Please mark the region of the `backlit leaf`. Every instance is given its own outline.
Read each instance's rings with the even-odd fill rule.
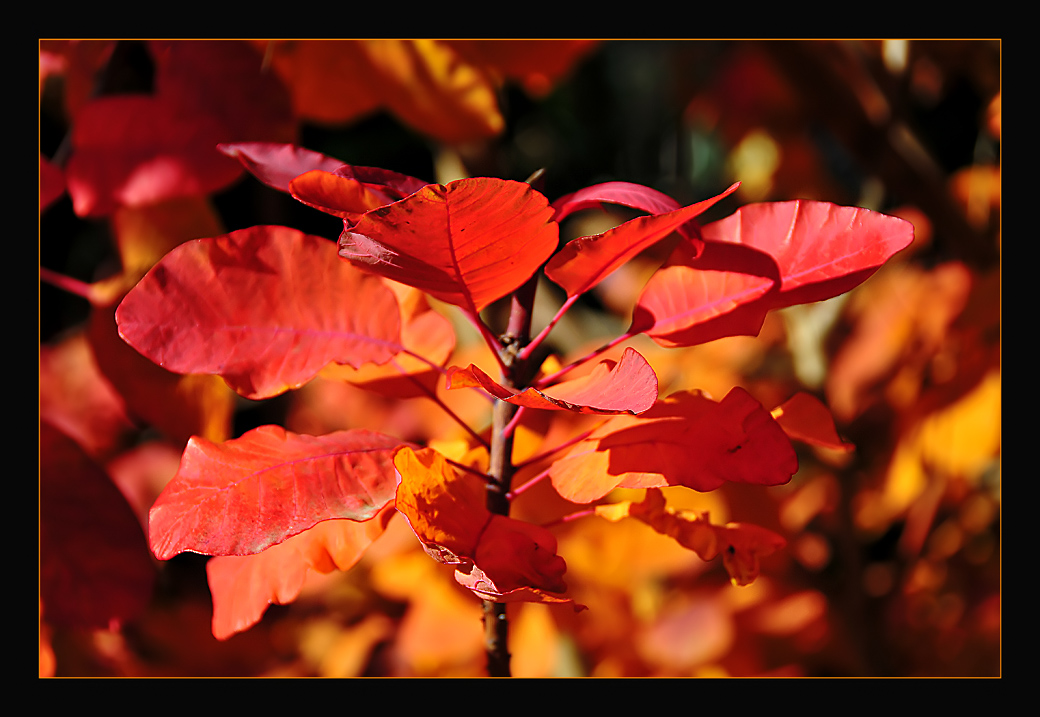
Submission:
[[[488,512],[485,503],[485,487],[478,477],[458,472],[435,450],[427,448],[416,451],[403,446],[395,455],[394,462],[401,476],[396,502],[397,510],[403,514],[428,554],[439,562],[456,566],[456,580],[484,599],[504,602],[513,601],[560,602],[560,598],[542,592],[561,593],[567,589],[562,577],[566,569],[565,561],[556,554],[556,537],[545,528]]]
[[[656,374],[644,358],[632,348],[627,348],[619,362],[609,360],[601,361],[589,375],[557,384],[543,391],[533,388],[516,391],[500,385],[472,363],[467,369],[453,368],[448,369],[448,388],[481,387],[496,398],[519,406],[553,410],[565,410],[580,413],[606,414],[625,413],[639,414],[649,409],[658,398],[658,384]]]
[[[329,365],[322,373],[322,377],[342,380],[385,396],[396,398],[410,398],[435,395],[443,375],[442,367],[454,350],[456,339],[454,330],[450,320],[432,308],[423,292],[392,282],[387,282],[398,298],[401,311],[401,349],[390,361],[378,365],[370,363],[357,368],[340,365]]]
[[[255,399],[271,397],[309,381],[331,362],[360,366],[367,362],[386,362],[400,349],[399,310],[394,294],[376,278],[364,274],[337,257],[334,243],[287,228],[265,226],[241,230],[224,236],[187,242],[173,250],[132,289],[115,312],[120,334],[134,348],[159,365],[176,373],[207,373],[220,375],[241,395]]]
[[[668,211],[656,211],[668,206],[667,197],[659,201],[642,203],[635,207],[651,212],[651,216],[637,217],[599,235],[578,238],[569,242],[549,260],[545,268],[546,276],[566,290],[568,297],[583,293],[592,288],[613,271],[648,247],[685,226],[689,240],[699,247],[699,241],[690,229],[690,222],[723,198],[737,189],[738,183],[715,197],[689,206]],[[562,206],[570,209],[592,199],[582,199]],[[556,221],[567,213],[566,209],[557,209]],[[579,196],[602,197],[611,195],[605,192]]]
[[[572,448],[551,466],[549,475],[557,492],[571,502],[586,503],[599,499],[617,487],[639,488],[681,485],[703,492],[714,490],[727,482],[773,485],[786,484],[798,469],[798,460],[790,441],[770,414],[742,388],[734,387],[721,402],[716,402],[699,393],[683,392],[662,399],[650,410],[638,417],[621,416],[610,420]]]
[[[779,284],[779,270],[769,256],[748,247],[705,241],[699,258],[689,243],[683,242],[678,245],[664,265],[653,274],[645,286],[634,310],[630,332],[643,332],[664,347],[693,346],[729,336],[759,334],[769,306],[762,298],[777,291]]]
[[[544,197],[525,183],[487,178],[462,179],[445,185],[429,185],[407,198],[363,215],[352,229],[344,231],[340,239],[340,255],[374,273],[421,290],[442,301],[476,312],[521,286],[558,247],[558,226],[551,221],[552,211]]]
[[[852,450],[854,446],[843,441],[839,436],[830,412],[826,406],[812,394],[799,392],[771,412],[773,416],[787,435],[794,439],[809,444],[842,451]]]
[[[151,508],[149,525],[151,549],[160,560],[188,551],[211,555],[248,555],[262,551],[325,520],[340,518],[367,522],[392,500],[397,482],[391,455],[401,443],[400,439],[366,430],[341,431],[315,437],[288,432],[277,426],[262,426],[221,445],[196,437],[189,440],[178,471]]]
[[[368,546],[385,531],[394,510],[388,505],[378,516],[364,522],[336,519],[324,521],[305,531],[254,555],[213,557],[206,566],[209,585],[213,600],[212,634],[221,641],[251,627],[259,621],[270,604],[287,605],[299,596],[309,569],[324,574],[336,570],[346,571],[356,564]]]
[[[626,502],[596,506],[595,511],[599,516],[615,522],[626,517],[636,518],[650,526],[657,532],[671,537],[707,562],[722,554],[725,567],[734,585],[745,586],[753,582],[760,572],[760,559],[781,549],[787,544],[782,536],[755,525],[732,523],[722,526],[711,524],[708,514],[669,508],[660,489],[649,488],[642,502]]]
[[[305,204],[319,210],[347,220],[352,224],[366,212],[402,199],[425,187],[428,183],[412,177],[381,169],[348,165],[342,165],[334,170],[328,171],[317,169],[296,177],[289,183],[289,190],[293,197]]]
[[[857,207],[841,206],[826,202],[796,200],[785,202],[771,202],[746,205],[729,217],[704,226],[703,231],[705,241],[723,241],[752,247],[771,255],[779,265],[782,282],[779,294],[771,299],[772,308],[825,300],[846,292],[863,282],[895,254],[911,244],[914,234],[913,224],[902,219]]]
[[[682,243],[645,288],[634,314],[632,330],[643,331],[663,346],[690,346],[728,336],[757,334],[768,310],[831,298],[851,290],[872,275],[882,264],[913,241],[913,225],[904,220],[856,207],[844,207],[825,202],[800,200],[746,205],[728,218],[707,225],[701,230],[706,247],[699,257]]]

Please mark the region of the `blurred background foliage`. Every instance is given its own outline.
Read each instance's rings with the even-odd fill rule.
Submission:
[[[759,337],[727,339],[691,349],[669,350],[638,343],[661,377],[662,393],[696,387],[719,397],[741,384],[770,408],[802,389],[827,400],[843,436],[858,446],[852,457],[804,450],[796,479],[776,490],[730,486],[711,494],[669,497],[721,520],[757,523],[787,536],[788,547],[764,563],[762,577],[746,589],[731,586],[719,564],[707,564],[636,522],[576,521],[558,530],[572,594],[591,609],[578,615],[546,605],[510,605],[514,674],[522,676],[997,676],[1001,670],[1000,515],[1000,122],[1001,46],[998,40],[684,41],[548,42],[421,41],[369,46],[346,42],[246,42],[280,83],[289,115],[262,140],[291,141],[351,164],[380,167],[439,182],[480,175],[522,180],[545,168],[543,192],[551,200],[593,183],[616,180],[646,184],[688,205],[741,180],[741,188],[702,219],[712,222],[748,202],[817,199],[893,213],[915,223],[915,244],[857,290],[829,302],[786,310],[770,317]],[[379,539],[359,566],[347,573],[315,575],[295,604],[271,607],[261,624],[222,643],[212,639],[204,556],[184,555],[158,566],[155,593],[137,619],[105,629],[50,620],[41,602],[40,675],[480,675],[483,671],[479,604],[418,549],[406,526]],[[40,283],[41,417],[80,427],[79,443],[119,486],[143,519],[149,501],[174,472],[182,444],[151,424],[126,420],[117,402],[92,398],[98,370],[76,379],[92,359],[82,337],[98,310],[81,296]],[[162,43],[41,41],[40,159],[60,168],[78,151],[69,140],[81,111],[99,96],[157,92]],[[301,390],[261,404],[239,400],[226,410],[229,436],[272,421],[304,433],[363,425],[417,439],[449,441],[436,410],[412,400],[395,405],[347,384],[319,379]],[[67,193],[40,209],[40,267],[89,284],[125,271],[119,240],[128,215],[82,216]],[[638,289],[665,255],[663,247],[647,251],[576,307],[551,336],[560,355],[575,354],[626,328]],[[214,217],[225,232],[263,223],[284,224],[334,239],[341,224],[247,177],[207,194]],[[582,214],[563,226],[566,236],[596,233],[629,217],[614,209]],[[517,515],[536,522],[552,513],[551,494],[516,505]],[[552,315],[561,298],[546,284],[539,316]],[[479,350],[460,330],[456,364]],[[211,84],[234,100],[241,86],[222,85],[218,66]],[[481,422],[480,406],[457,411]],[[87,442],[107,430],[119,437]],[[534,426],[532,441],[551,430]]]

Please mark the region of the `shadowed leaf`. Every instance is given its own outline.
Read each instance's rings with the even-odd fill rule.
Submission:
[[[40,477],[39,490],[40,512],[40,596],[47,622],[72,627],[109,629],[112,624],[133,619],[141,615],[149,601],[156,575],[141,526],[130,505],[105,471],[90,459],[74,441],[49,423],[40,422]]]

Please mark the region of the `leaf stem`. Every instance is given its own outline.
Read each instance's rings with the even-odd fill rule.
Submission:
[[[547,468],[533,478],[522,485],[512,490],[508,493],[506,495],[507,500],[511,501],[550,475],[550,468]]]
[[[507,329],[500,342],[494,338],[479,317],[475,316],[491,347],[497,346],[496,356],[502,368],[502,384],[508,388],[523,390],[530,379],[530,366],[517,356],[530,340],[530,327],[538,276],[533,276],[513,293]],[[507,496],[515,470],[512,464],[513,433],[506,430],[515,419],[519,407],[498,399],[494,404],[489,466],[489,475],[493,480],[487,485],[486,505],[490,513],[509,516],[510,502]],[[486,600],[483,604],[484,614],[485,646],[489,677],[510,676],[508,644],[508,622],[505,604]]]
[[[533,384],[535,388],[542,388],[555,382],[561,378],[561,377],[575,368],[599,356],[627,340],[631,339],[639,333],[627,332],[610,341],[599,348],[574,361],[553,374],[544,377],[537,381]]]
[[[89,283],[64,275],[44,267],[40,267],[40,276],[41,280],[49,284],[88,301],[92,301],[92,288]]]
[[[490,448],[488,441],[485,439],[451,409],[437,394],[408,372],[394,360],[392,360],[394,367],[406,378],[416,385],[420,390],[455,422],[465,430],[466,430],[473,439],[486,448]]]
[[[561,307],[543,330],[525,347],[521,351],[518,355],[520,359],[525,360],[529,359],[534,350],[545,340],[551,331],[564,315],[578,299],[582,295],[578,294],[567,298]]]
[[[503,436],[513,436],[515,430],[524,414],[526,407],[520,406],[515,412],[513,416],[503,429]]]
[[[585,439],[603,423],[600,424],[581,433],[554,447],[532,457],[515,465],[514,468],[518,470],[534,464],[571,446]]]

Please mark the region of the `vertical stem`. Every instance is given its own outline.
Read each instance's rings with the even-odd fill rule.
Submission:
[[[530,372],[526,361],[517,356],[530,340],[531,316],[538,277],[533,277],[513,294],[507,330],[500,340],[503,348],[499,356],[503,371],[502,382],[507,388],[522,389],[530,379]],[[487,485],[486,506],[491,513],[505,516],[509,515],[510,503],[507,496],[515,468],[512,463],[513,432],[505,430],[518,410],[518,406],[502,401],[496,401],[493,414],[493,427],[491,439],[489,474],[492,480]],[[485,648],[488,660],[488,675],[494,677],[510,676],[508,641],[508,623],[505,604],[484,601]]]

